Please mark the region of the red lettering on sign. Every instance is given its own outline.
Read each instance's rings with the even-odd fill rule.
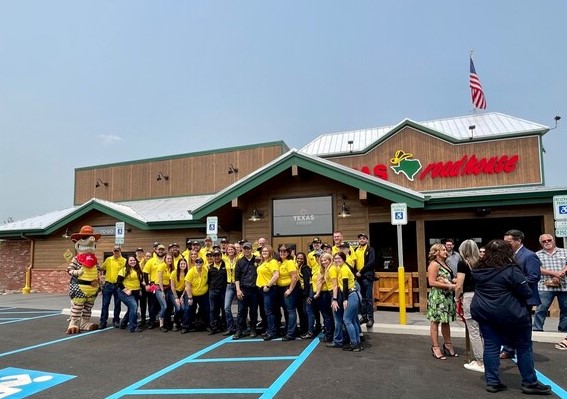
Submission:
[[[488,160],[485,156],[479,160],[474,153],[470,157],[466,155],[457,161],[437,162],[433,162],[427,165],[421,173],[418,179],[422,180],[429,175],[433,179],[440,177],[446,178],[451,177],[486,174],[490,175],[502,173],[510,173],[516,170],[519,156],[515,155],[508,157],[507,155],[490,157]]]

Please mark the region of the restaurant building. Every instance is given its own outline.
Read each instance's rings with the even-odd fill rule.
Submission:
[[[31,290],[43,292],[66,292],[68,280],[65,270],[74,247],[68,236],[87,224],[103,235],[96,248],[99,259],[110,254],[115,240],[115,222],[124,222],[126,226],[123,248],[127,254],[140,246],[149,251],[152,242],[185,244],[188,240],[205,238],[207,216],[218,216],[218,239],[225,237],[234,242],[243,238],[254,242],[262,236],[274,246],[284,243],[306,252],[315,236],[331,244],[333,231],[341,231],[345,240],[355,243],[358,233],[367,232],[379,259],[376,271],[381,279],[374,285],[377,306],[392,307],[398,304],[396,227],[391,225],[391,203],[406,203],[408,210],[408,224],[403,227],[403,249],[406,278],[406,307],[423,311],[426,306],[427,286],[426,279],[427,253],[431,244],[445,238],[453,238],[458,244],[471,237],[481,244],[502,236],[507,229],[520,229],[526,234],[526,247],[539,250],[538,238],[541,233],[554,231],[552,196],[567,194],[567,187],[557,188],[547,187],[544,180],[542,136],[549,131],[549,127],[499,113],[487,113],[425,122],[403,120],[398,125],[321,135],[299,150],[288,148],[284,142],[274,142],[75,169],[74,207],[0,226],[0,289],[21,289],[25,284],[24,273],[31,269]]]

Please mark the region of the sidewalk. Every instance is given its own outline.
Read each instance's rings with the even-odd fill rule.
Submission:
[[[406,312],[406,325],[400,324],[399,315],[398,311],[386,310],[379,310],[374,313],[375,324],[369,331],[377,333],[418,335],[428,336],[430,324],[425,315],[419,312]],[[69,315],[70,307],[70,302],[67,294],[47,294],[33,293],[26,295],[18,293],[19,294],[8,294],[0,295],[0,307],[25,308],[51,310],[60,310],[62,314]],[[534,332],[532,337],[533,341],[538,342],[556,343],[564,339],[567,334],[563,333],[557,332],[558,321],[558,317],[547,317],[545,324],[545,332]],[[465,333],[464,324],[459,321],[451,323],[451,336],[465,338]],[[93,317],[100,317],[101,296],[98,297],[93,312]],[[367,331],[364,325],[362,330]]]

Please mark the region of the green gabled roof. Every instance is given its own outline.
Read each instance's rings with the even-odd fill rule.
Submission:
[[[411,208],[423,208],[425,199],[423,194],[397,185],[325,159],[300,152],[293,149],[215,195],[206,203],[192,211],[193,218],[200,219],[205,217],[234,199],[252,190],[293,166],[296,166],[336,181],[367,192],[394,202],[404,202]]]

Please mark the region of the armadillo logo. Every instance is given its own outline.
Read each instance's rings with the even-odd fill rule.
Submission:
[[[389,167],[397,174],[403,174],[409,181],[414,181],[414,178],[422,168],[421,162],[417,159],[412,159],[414,154],[410,153],[406,153],[402,150],[397,150],[395,153],[394,158],[389,159],[392,166]]]

